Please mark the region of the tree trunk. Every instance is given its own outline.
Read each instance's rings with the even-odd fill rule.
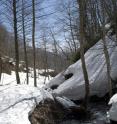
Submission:
[[[54,52],[53,50],[54,54],[54,71],[57,72],[58,70],[57,71],[57,66],[58,54],[57,46],[57,42],[55,38],[54,34],[50,28],[50,32],[53,40]]]
[[[29,80],[28,71],[28,60],[27,55],[26,42],[25,29],[24,19],[25,21],[24,17],[25,19],[24,12],[24,0],[22,0],[22,20],[23,32],[23,36],[24,50],[24,57],[26,68],[26,74],[27,84],[29,84]]]
[[[1,82],[2,70],[2,63],[1,54],[0,56],[0,80]]]
[[[32,14],[33,18],[32,31],[32,38],[33,52],[33,63],[34,77],[34,86],[37,87],[36,76],[36,57],[35,44],[35,0],[32,0],[32,10],[33,16]]]
[[[77,0],[78,4],[79,2],[79,7],[80,21],[80,38],[79,43],[80,41],[80,53],[82,66],[83,72],[85,83],[85,99],[84,104],[86,108],[87,108],[87,107],[89,100],[89,94],[90,92],[89,87],[89,83],[88,74],[85,61],[84,52],[84,46],[83,48],[84,44],[83,46],[85,38],[84,33],[84,18],[85,14],[84,11],[85,13],[84,8],[85,1],[83,0]]]
[[[15,68],[16,76],[17,84],[20,84],[19,71],[19,52],[18,43],[18,39],[17,26],[17,18],[16,5],[16,0],[13,0],[13,13],[14,21],[13,19],[14,25],[14,34],[15,48],[15,62],[16,60]]]
[[[105,36],[103,36],[102,42],[103,40],[104,53],[106,61],[107,69],[107,74],[109,87],[109,95],[111,99],[112,95],[112,87],[111,76],[110,72],[111,74],[110,70],[111,72],[110,59],[109,54],[107,48],[106,41],[105,40]]]
[[[102,9],[103,18],[102,23],[103,23],[102,26],[103,38],[102,36],[103,48],[105,57],[107,68],[107,75],[109,87],[109,95],[111,99],[112,93],[112,88],[111,75],[111,71],[110,73],[111,70],[110,59],[107,46],[105,37],[106,33],[105,28],[105,16],[106,18],[105,14],[104,5],[104,1],[102,1],[102,7],[101,5]]]

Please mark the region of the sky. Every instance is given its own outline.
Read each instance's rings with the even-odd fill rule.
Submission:
[[[35,7],[38,9],[43,8],[45,9],[42,9],[41,14],[38,10],[38,12],[35,12],[40,16],[45,14],[49,15],[47,14],[53,13],[56,11],[54,9],[56,8],[56,4],[57,0],[44,0],[42,5],[41,6],[39,5]],[[5,13],[0,13],[0,17],[2,17],[2,21],[1,19],[0,22],[1,22],[5,25],[8,30],[10,30],[9,27],[10,29],[9,24],[9,20],[8,22],[7,17],[6,19],[4,15],[8,12],[3,9],[5,8],[1,3],[0,1],[1,6],[0,4],[0,10],[3,10],[1,11]],[[50,15],[47,17],[48,22],[50,25],[53,24],[53,20],[54,20],[53,16],[54,14]],[[36,20],[38,21],[36,22],[41,22],[42,19],[43,22],[43,18],[41,18]],[[7,16],[11,17],[11,13],[10,15]],[[37,2],[39,1],[41,0],[37,0]]]
[[[48,30],[50,30],[50,28],[56,33],[58,29],[58,27],[56,23],[56,19],[59,14],[59,12],[57,10],[57,6],[59,1],[57,0],[44,0],[41,6],[40,5],[36,6],[36,9],[45,8],[41,10],[43,11],[40,11],[36,12],[37,17],[38,16],[47,15],[45,14],[49,15],[45,18],[46,17],[42,18],[36,19],[36,44],[39,44],[41,42],[41,38],[40,40],[42,33],[43,27],[47,27],[49,28]],[[9,20],[7,20],[7,17],[6,19],[4,15],[2,18],[2,21],[5,26],[9,32],[13,32],[13,25],[9,24]],[[61,38],[60,34],[55,36],[58,40],[60,39],[61,41]],[[30,32],[28,36],[27,34],[28,39],[30,39],[32,34],[30,30]],[[48,38],[48,33],[47,29],[46,28],[43,30],[46,30],[46,35]],[[4,6],[1,6],[0,5],[0,9],[2,7],[2,10],[4,10]],[[8,15],[12,18],[10,14]],[[29,27],[31,27],[30,25],[32,24],[30,24]],[[36,1],[41,1],[39,0],[38,0]],[[49,40],[51,41],[50,38]]]
[[[44,13],[42,10],[42,15],[47,14],[48,16],[47,17],[43,19],[43,18],[39,20],[38,21],[37,26],[38,24],[37,28],[37,35],[36,34],[37,39],[40,39],[40,35],[39,36],[38,34],[40,34],[40,30],[38,27],[43,28],[44,27],[46,31],[46,35],[48,38],[48,32],[47,34],[48,31],[47,30],[50,30],[51,29],[56,33],[59,27],[57,26],[56,21],[58,15],[59,17],[59,11],[57,9],[58,4],[58,0],[45,0],[42,5],[42,8],[46,8],[44,9]],[[60,36],[59,34],[59,38],[57,35],[54,36],[58,39],[62,38]],[[49,28],[47,29],[46,27],[47,27]]]

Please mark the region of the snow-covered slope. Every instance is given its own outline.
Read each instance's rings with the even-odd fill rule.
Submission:
[[[108,92],[109,88],[107,81],[107,74],[105,61],[105,57],[103,53],[103,45],[101,39],[97,44],[88,50],[85,55],[86,64],[88,72],[89,79],[90,85],[90,95],[96,95],[100,97],[104,95]],[[50,88],[55,85],[58,85],[57,89],[53,90],[54,94],[61,96],[65,96],[71,99],[77,100],[83,98],[85,94],[85,87],[83,75],[81,63],[80,59],[79,61],[78,61],[74,64],[70,66],[63,72],[58,75],[53,79],[50,82],[46,87]],[[111,63],[111,75],[112,79],[116,80],[117,78],[117,47],[115,47],[115,41],[114,43],[115,37],[106,36],[106,40],[110,57]],[[66,80],[65,79],[65,75],[71,74],[70,73],[74,74],[73,75],[72,77]]]
[[[28,114],[35,106],[37,104],[46,98],[54,99],[53,98],[47,91],[37,88],[31,87],[32,86],[20,85],[13,86],[9,85],[4,85],[6,86],[0,86],[0,124],[30,124],[30,123],[28,119]]]

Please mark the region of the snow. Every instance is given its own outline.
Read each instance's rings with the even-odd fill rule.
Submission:
[[[69,107],[78,106],[76,104],[67,98],[65,97],[61,98],[63,97],[56,97],[56,100],[62,105],[66,108],[71,108]]]
[[[54,85],[60,85],[63,81],[64,83],[65,78],[64,75],[64,71],[60,73],[49,82],[46,86],[46,87],[50,87]]]
[[[14,86],[8,85],[10,86],[1,86],[0,89],[0,105],[1,103],[0,110],[0,124],[30,124],[29,120],[28,119],[28,114],[38,103],[46,98],[50,98],[53,99],[53,97],[46,91],[42,89],[36,88],[30,86],[22,85],[18,85]]]
[[[0,85],[8,85],[8,84],[12,85],[16,84],[16,76],[14,70],[13,72],[12,70],[11,75],[5,74],[7,73],[2,73],[2,75]],[[39,75],[37,77],[37,84],[39,88],[40,86],[40,88],[44,86],[45,86],[44,82],[47,83],[48,83],[50,79],[51,79],[53,78],[49,76],[49,80],[48,78],[44,76]],[[21,84],[26,84],[26,73],[22,72],[19,72],[19,73]],[[34,79],[32,68],[29,74],[29,84],[30,86],[34,86]],[[37,75],[39,71],[40,72],[42,73],[44,70],[38,70],[40,71],[36,70],[37,71]]]
[[[112,105],[109,111],[109,118],[112,120],[117,122],[117,94],[116,94],[113,96],[112,97],[109,102],[109,105]]]
[[[106,68],[105,57],[103,53],[103,45],[101,39],[99,42],[87,51],[85,55],[86,65],[88,72],[90,87],[90,96],[95,95],[99,96],[100,97],[104,96],[109,90],[109,87],[107,79],[107,73]],[[57,96],[64,96],[68,98],[73,100],[77,100],[83,98],[84,98],[85,92],[85,84],[82,70],[81,61],[82,60],[80,60],[75,63],[67,68],[64,72],[61,73],[51,80],[49,84],[45,85],[47,86],[45,87],[52,88],[50,87],[56,84],[60,86],[57,87],[57,89],[53,90],[53,94],[54,94]],[[117,57],[117,47],[115,47],[115,42],[112,42],[115,40],[115,36],[111,37],[106,36],[106,42],[108,46],[108,51],[110,56],[111,64],[111,76],[113,80],[116,80],[117,78]],[[66,80],[65,80],[64,76],[67,74],[69,74],[72,73],[73,75],[72,77]]]
[[[48,83],[49,79],[47,78],[45,82],[45,77],[40,75],[37,78],[38,89],[34,87],[34,81],[32,68],[29,74],[29,85],[26,85],[26,73],[22,72],[19,72],[20,79],[21,81],[21,85],[16,85],[16,76],[14,71],[12,71],[11,75],[5,74],[7,73],[2,73],[2,75],[0,85],[0,120],[0,124],[30,124],[29,120],[28,119],[28,115],[30,111],[32,111],[39,102],[45,100],[43,99],[49,98],[54,100],[51,94],[43,89],[42,87],[45,85],[44,82],[47,83]],[[45,70],[40,70],[38,71],[43,72]],[[37,71],[39,70],[35,70]],[[49,71],[51,71],[50,69]],[[51,77],[50,78],[51,80]]]
[[[112,96],[108,104],[110,105],[114,103],[117,103],[117,94],[116,94]]]
[[[109,23],[105,25],[105,29],[110,29],[111,25],[110,23]]]

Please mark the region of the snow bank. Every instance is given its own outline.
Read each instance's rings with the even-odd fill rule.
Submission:
[[[112,120],[117,122],[117,94],[116,94],[110,99],[109,104],[110,105],[112,105],[109,111],[109,118]]]
[[[90,85],[90,95],[96,95],[100,97],[104,96],[109,90],[109,86],[107,80],[107,74],[105,61],[105,57],[103,53],[103,45],[101,39],[100,41],[86,52],[85,56],[86,64],[88,72],[89,79]],[[70,99],[77,100],[83,98],[85,94],[85,87],[84,80],[81,63],[81,59],[74,64],[70,66],[63,72],[58,75],[53,79],[51,80],[49,84],[46,85],[46,87],[51,88],[52,86],[57,84],[58,86],[57,88],[53,90],[53,93],[58,96],[64,96]],[[113,80],[116,80],[117,78],[117,57],[117,47],[115,47],[115,41],[114,43],[115,37],[113,36],[114,37],[110,37],[106,36],[106,40],[110,57],[111,63],[111,76]],[[70,73],[74,74],[73,75],[72,77],[66,80],[65,79],[65,75],[71,74]]]
[[[52,95],[50,94],[46,91],[42,89],[36,88],[29,86],[23,85],[9,86],[5,85],[7,86],[0,86],[0,124],[30,124],[29,120],[28,119],[28,114],[36,105],[37,104],[41,101],[47,98],[53,99]]]

